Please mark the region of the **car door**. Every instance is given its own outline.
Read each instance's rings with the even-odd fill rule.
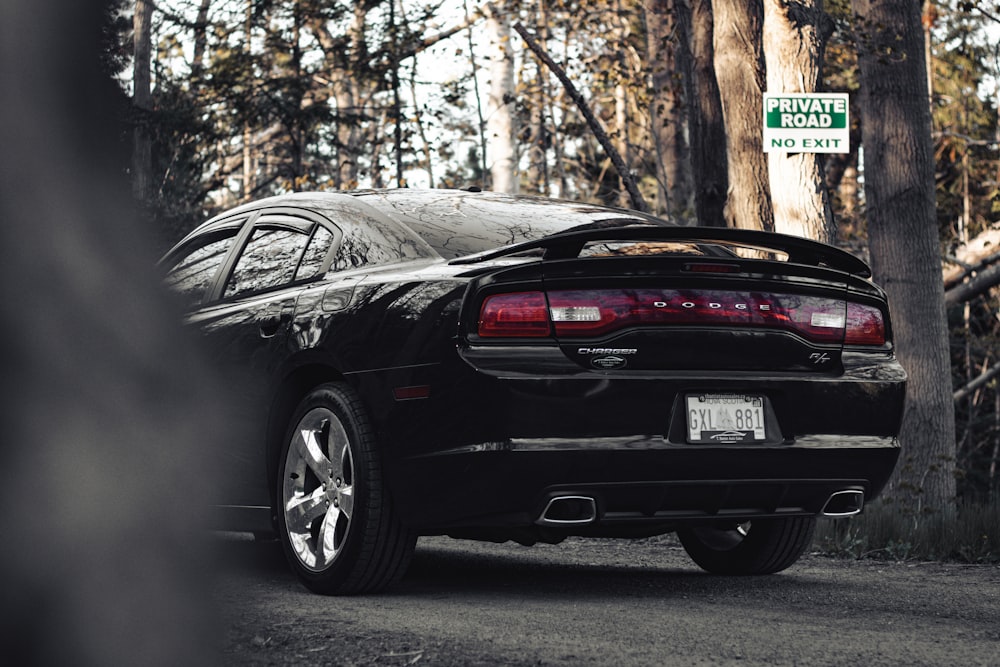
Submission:
[[[263,507],[269,503],[265,437],[269,402],[281,367],[291,352],[289,331],[298,296],[310,282],[322,276],[329,264],[330,251],[340,231],[312,213],[294,210],[265,211],[248,221],[238,235],[204,303],[189,314],[188,320],[200,330],[214,365],[221,367],[234,411],[231,440],[239,446],[221,454],[220,504],[244,507]]]

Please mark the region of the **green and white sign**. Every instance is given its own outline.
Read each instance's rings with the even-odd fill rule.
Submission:
[[[850,149],[849,130],[848,94],[844,93],[763,93],[763,140],[765,152],[809,153],[848,153]]]

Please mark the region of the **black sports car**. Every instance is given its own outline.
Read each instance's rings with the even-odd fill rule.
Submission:
[[[226,529],[279,535],[291,565],[306,586],[319,593],[353,593],[380,589],[403,575],[419,535],[555,543],[569,535],[639,537],[675,532],[695,562],[712,573],[772,573],[792,565],[810,543],[817,516],[850,516],[880,492],[896,463],[906,375],[894,357],[886,299],[864,262],[838,249],[800,238],[743,230],[679,226],[652,216],[580,203],[475,192],[398,190],[283,195],[240,207],[206,222],[180,242],[162,261],[168,285],[184,299],[241,408],[239,448],[220,452],[225,462],[220,504]]]

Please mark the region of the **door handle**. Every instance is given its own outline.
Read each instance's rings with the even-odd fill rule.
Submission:
[[[291,313],[282,313],[264,317],[259,320],[259,331],[262,338],[270,338],[277,334],[280,328],[291,320]]]

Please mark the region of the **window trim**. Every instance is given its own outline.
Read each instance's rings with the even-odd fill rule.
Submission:
[[[233,246],[233,251],[226,259],[223,273],[217,275],[210,297],[203,301],[203,305],[207,303],[228,303],[250,297],[304,284],[322,279],[328,272],[342,237],[342,230],[325,217],[309,210],[292,207],[274,207],[256,210],[237,236]],[[278,285],[256,290],[241,292],[225,298],[224,292],[239,259],[243,254],[254,232],[257,228],[266,229],[283,229],[306,233],[308,238],[297,259],[293,273],[293,280]],[[309,278],[295,280],[294,277],[298,270],[305,252],[320,226],[326,228],[333,236],[319,272]]]
[[[178,259],[189,254],[192,246],[203,247],[223,237],[231,231],[236,231],[232,235],[232,241],[222,261],[209,281],[200,301],[191,305],[192,311],[201,309],[214,301],[214,294],[217,292],[221,276],[232,263],[236,247],[240,244],[252,222],[258,217],[258,211],[244,212],[208,224],[192,233],[163,258],[158,264],[168,273]],[[214,236],[214,240],[205,241]]]

